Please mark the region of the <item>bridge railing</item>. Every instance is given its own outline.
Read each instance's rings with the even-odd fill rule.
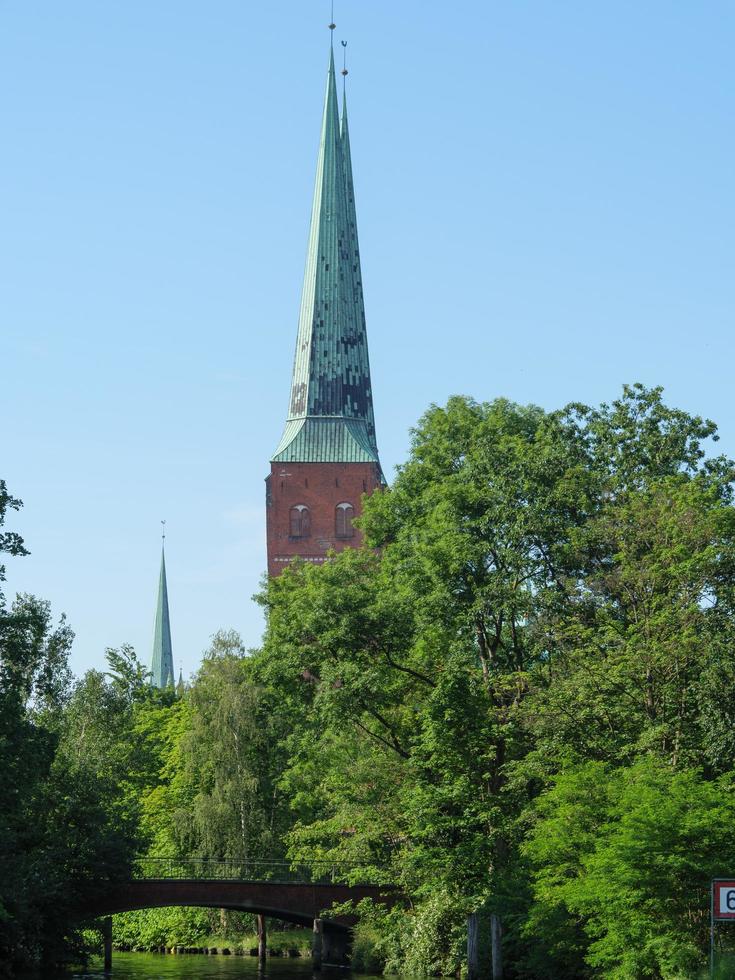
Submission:
[[[367,872],[367,866],[352,864],[316,861],[305,864],[282,861],[252,860],[221,860],[145,857],[134,861],[133,871],[135,879],[187,879],[230,880],[260,882],[330,884],[344,883],[357,884],[356,877],[365,879],[362,883],[369,883],[370,876]],[[364,875],[359,874],[363,866],[365,870]]]

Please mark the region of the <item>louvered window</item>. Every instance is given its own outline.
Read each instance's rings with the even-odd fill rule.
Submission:
[[[349,502],[342,502],[337,505],[335,513],[336,535],[339,538],[349,538],[354,536],[354,530],[352,525],[352,521],[354,516],[354,508]]]
[[[310,533],[310,519],[309,510],[306,505],[296,505],[290,509],[290,537],[295,538],[301,538],[308,537]]]

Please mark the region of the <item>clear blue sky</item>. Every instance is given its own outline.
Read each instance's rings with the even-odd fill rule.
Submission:
[[[174,656],[190,674],[217,628],[236,627],[249,645],[258,645],[263,619],[251,600],[265,566],[263,481],[286,414],[328,50],[328,3],[299,0],[257,4],[234,0],[0,1],[0,474],[26,505],[11,525],[22,532],[33,555],[9,562],[7,592],[32,591],[66,612],[77,634],[72,667],[101,666],[105,646],[132,642],[144,660],[150,657],[159,556],[159,520],[165,517]],[[732,397],[735,242],[735,6],[729,1],[649,0],[440,3],[436,0],[336,0],[336,40],[349,40],[350,121],[379,444],[387,475],[406,455],[409,428],[429,404],[459,393],[557,407],[571,400],[610,401],[626,380],[665,385],[670,402],[718,421],[724,450],[735,455],[735,414]]]

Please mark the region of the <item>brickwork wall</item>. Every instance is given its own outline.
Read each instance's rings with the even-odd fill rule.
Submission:
[[[343,503],[351,504],[357,517],[361,512],[361,496],[372,492],[381,485],[378,467],[370,463],[272,463],[270,476],[266,480],[267,548],[269,576],[277,576],[296,555],[313,563],[323,563],[328,550],[338,551],[361,545],[362,536],[356,528],[352,537],[337,537],[336,505]],[[292,534],[291,513],[293,507],[307,507],[309,514],[309,535],[297,537]]]

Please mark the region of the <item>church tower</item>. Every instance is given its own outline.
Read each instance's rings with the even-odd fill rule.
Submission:
[[[361,512],[361,497],[385,485],[377,450],[357,231],[346,102],[344,96],[340,121],[333,50],[330,54],[310,231],[288,413],[284,433],[272,459],[266,487],[268,574],[277,576],[294,557],[321,564],[328,552],[360,545],[361,535],[351,522]]]
[[[164,546],[162,541],[161,560],[158,595],[154,634],[151,685],[159,688],[174,687],[174,669],[171,638],[165,561]]]

